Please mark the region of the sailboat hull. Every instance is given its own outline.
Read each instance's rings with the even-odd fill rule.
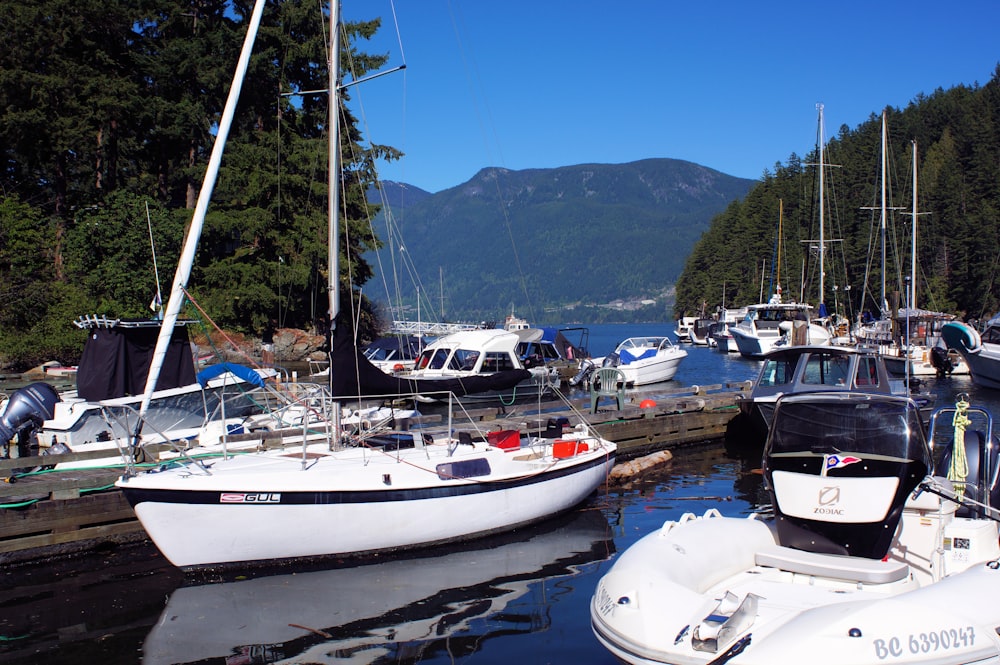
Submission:
[[[282,454],[238,456],[214,463],[207,474],[193,465],[183,465],[118,481],[149,536],[172,563],[183,568],[238,562],[333,555],[346,555],[418,547],[508,530],[564,511],[579,503],[603,483],[614,462],[614,445],[592,437],[578,439],[588,450],[570,457],[558,457],[559,440],[509,452],[482,444],[433,444],[400,451],[378,451],[360,447],[331,452],[325,444],[308,448],[305,466],[301,450]]]

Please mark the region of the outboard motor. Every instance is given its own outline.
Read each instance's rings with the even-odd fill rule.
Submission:
[[[60,401],[58,393],[51,385],[38,381],[16,391],[9,400],[3,413],[0,417],[0,444],[6,444],[16,435],[23,441],[22,435],[40,427],[44,421],[53,417],[55,403]]]
[[[930,360],[932,365],[936,370],[937,375],[940,377],[951,374],[954,368],[950,359],[948,349],[940,346],[933,346],[930,351]]]
[[[585,359],[580,362],[578,373],[569,381],[571,386],[576,387],[585,384],[590,378],[596,368],[595,364],[590,359]]]
[[[965,430],[963,440],[967,474],[963,489],[964,496],[976,502],[983,503],[993,507],[1000,507],[1000,483],[983,483],[983,470],[988,472],[987,478],[992,481],[996,470],[983,469],[983,465],[989,464],[987,452],[986,435],[982,430]],[[946,476],[953,457],[953,450],[951,446],[943,446],[941,455],[935,460],[935,471],[937,475]],[[979,511],[973,506],[961,505],[955,514],[959,517],[974,517]],[[1000,441],[994,434],[992,445],[993,450],[1000,450]]]
[[[602,363],[602,367],[617,367],[620,363],[620,355],[616,352],[612,352],[605,357]]]
[[[836,392],[790,394],[779,398],[764,453],[764,476],[774,499],[777,537],[780,545],[812,552],[882,559],[888,552],[908,496],[926,476],[931,467],[931,457],[915,403],[897,396]]]

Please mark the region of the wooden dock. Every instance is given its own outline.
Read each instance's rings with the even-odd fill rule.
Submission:
[[[145,538],[145,533],[122,494],[113,485],[121,473],[120,467],[22,473],[24,467],[107,457],[106,451],[24,458],[0,459],[0,558],[2,565],[89,550],[104,543],[133,541]],[[480,430],[475,434],[500,429],[516,429],[540,433],[564,416],[572,423],[586,420],[604,437],[618,443],[618,460],[625,460],[656,451],[706,443],[723,438],[729,421],[739,413],[739,403],[749,394],[749,383],[682,387],[657,392],[627,391],[625,408],[618,410],[614,398],[602,400],[596,413],[590,413],[590,396],[569,399],[569,408],[564,401],[539,402],[463,411],[455,416],[465,422],[471,417]],[[423,416],[411,425],[431,429],[444,423],[446,414]]]

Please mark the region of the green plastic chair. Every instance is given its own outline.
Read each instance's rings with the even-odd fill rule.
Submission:
[[[625,387],[626,381],[624,373],[620,369],[613,367],[602,367],[597,369],[591,381],[591,414],[598,412],[598,403],[601,397],[615,397],[617,401],[617,407],[619,411],[624,408],[625,398]]]

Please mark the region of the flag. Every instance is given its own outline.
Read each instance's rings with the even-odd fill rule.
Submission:
[[[158,292],[153,298],[149,306],[152,311],[154,312],[158,311],[161,307],[161,297]]]
[[[826,455],[824,467],[826,471],[845,467],[863,460],[860,458],[848,455]]]

